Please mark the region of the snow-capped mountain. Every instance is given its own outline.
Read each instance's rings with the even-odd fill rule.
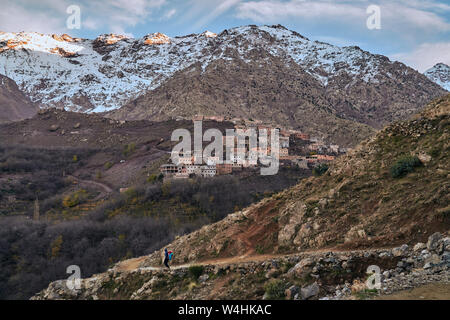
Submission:
[[[432,81],[436,83],[448,91],[450,91],[450,68],[447,64],[439,63],[427,70],[424,74]]]
[[[107,112],[108,116],[118,119],[140,119],[163,120],[178,117],[189,118],[196,114],[251,118],[300,129],[327,139],[350,145],[370,135],[374,130],[392,121],[406,118],[434,98],[446,94],[444,90],[425,76],[399,62],[392,62],[386,57],[369,53],[357,47],[342,47],[311,40],[282,26],[257,26],[252,25],[224,30],[219,34],[208,32],[178,37],[170,37],[160,33],[152,33],[138,39],[112,34],[102,35],[94,40],[73,38],[68,35],[47,35],[35,33],[0,33],[0,73],[12,78],[32,100],[42,106],[65,108],[72,111],[91,112]]]
[[[204,33],[172,38],[159,33],[150,34],[140,39],[132,39],[117,35],[103,35],[94,40],[73,38],[67,35],[49,35],[34,33],[0,33],[0,73],[12,78],[36,102],[50,106],[65,107],[71,110],[100,112],[119,108],[142,93],[156,88],[176,73],[198,62],[204,70],[211,62],[221,59],[228,60],[234,58],[229,55],[230,49],[235,49],[242,60],[249,61],[249,56],[254,50],[263,48],[268,54],[278,57],[286,62],[296,62],[325,87],[338,76],[344,74],[374,85],[379,84],[383,75],[396,81],[394,74],[390,74],[382,65],[388,62],[385,57],[370,54],[356,47],[348,47],[342,48],[328,44],[309,40],[297,33],[280,26],[246,26],[223,31],[219,36],[209,31]],[[412,69],[404,68],[404,74],[413,73]]]
[[[73,38],[66,34],[61,36],[35,33],[0,33],[0,73],[12,78],[30,95],[33,100],[47,106],[65,107],[75,111],[99,112],[118,108],[131,98],[135,98],[140,92],[158,87],[160,83],[176,72],[198,61],[205,63],[212,57],[203,56],[202,50],[208,46],[208,41],[218,35],[208,31],[202,34],[178,38],[172,38],[160,33],[149,34],[141,39],[130,39],[124,36],[111,34],[99,36],[96,40]]]

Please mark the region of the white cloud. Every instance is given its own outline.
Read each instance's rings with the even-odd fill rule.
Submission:
[[[124,31],[129,27],[133,27],[140,23],[145,23],[154,12],[166,4],[166,0],[113,0],[109,1],[97,0],[83,0],[76,3],[81,7],[81,29],[97,30],[101,28],[111,32],[129,35]],[[67,17],[66,8],[74,2],[67,0],[40,0],[39,3],[30,4],[30,1],[22,0],[2,0],[0,15],[0,30],[9,31],[35,31],[45,33],[57,33],[68,32],[65,25]]]
[[[376,4],[381,7],[382,23],[384,29],[386,27],[395,32],[399,28],[407,30],[411,28],[435,32],[445,32],[450,30],[450,24],[439,13],[450,11],[450,6],[436,1],[398,0],[376,0],[372,1],[364,0],[345,1],[323,0],[291,0],[287,1],[273,0],[261,0],[259,1],[251,1],[240,4],[237,9],[237,17],[243,19],[249,19],[261,23],[265,23],[277,21],[290,18],[296,18],[315,23],[321,23],[324,21],[338,21],[342,24],[352,24],[364,27],[367,17],[366,8],[371,4]]]
[[[164,18],[164,19],[168,19],[167,20],[171,18],[176,14],[177,10],[176,9],[173,9],[169,10],[169,11],[165,13]]]
[[[388,3],[382,6],[382,19],[388,23],[389,27],[393,29],[400,27],[404,30],[407,30],[413,28],[423,30],[429,32],[443,32],[450,31],[450,24],[442,17],[431,11],[427,11],[422,8],[412,7],[395,3]]]
[[[34,10],[19,1],[9,0],[2,0],[0,15],[0,30],[3,31],[9,32],[32,31],[44,33],[50,33],[63,32],[65,29],[65,20],[60,18],[66,16],[55,14],[49,16],[49,11],[45,12]],[[54,12],[59,12],[60,7],[56,7]],[[65,10],[68,7],[64,7]]]
[[[219,4],[209,13],[205,15],[201,18],[193,25],[192,29],[195,30],[199,29],[206,25],[208,23],[224,13],[229,10],[233,7],[239,4],[242,0],[225,0],[223,1],[219,1]]]
[[[92,1],[85,1],[83,5],[82,12],[91,20],[97,20],[99,25],[106,25],[110,31],[115,33],[114,30],[124,30],[128,27],[133,27],[140,23],[144,22],[152,13],[153,11],[163,6],[166,2],[166,0],[116,0],[110,1],[94,0]]]
[[[396,1],[402,3],[405,5],[419,9],[429,10],[450,11],[450,5],[440,2],[432,0],[398,0]]]
[[[342,20],[352,18],[362,18],[366,16],[365,7],[357,6],[350,4],[326,0],[310,1],[312,0],[293,0],[285,2],[274,0],[265,0],[261,1],[253,1],[242,3],[238,6],[237,18],[250,19],[259,22],[264,23],[290,17],[307,19],[328,18],[336,18]]]
[[[392,59],[400,61],[416,69],[421,72],[425,71],[433,66],[438,63],[444,63],[450,65],[450,42],[442,42],[438,43],[425,43],[421,45],[411,52],[394,54],[390,56]]]

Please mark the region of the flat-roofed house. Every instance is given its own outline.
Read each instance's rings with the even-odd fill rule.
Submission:
[[[172,175],[178,173],[179,169],[179,168],[177,165],[173,164],[164,164],[160,166],[160,172],[164,175]]]
[[[186,165],[186,168],[188,175],[194,174],[195,175],[201,175],[201,165],[189,164],[190,165]]]
[[[216,174],[216,167],[214,166],[202,166],[201,169],[201,173],[202,177],[214,177]]]
[[[232,164],[228,163],[224,163],[222,164],[216,164],[216,171],[217,175],[222,175],[231,174],[233,169]]]

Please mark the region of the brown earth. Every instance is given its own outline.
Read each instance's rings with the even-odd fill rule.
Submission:
[[[175,263],[181,264],[218,258],[235,257],[255,252],[262,254],[288,253],[312,249],[335,248],[347,249],[388,247],[406,243],[424,242],[431,233],[450,231],[449,209],[450,139],[450,95],[430,104],[425,112],[409,121],[396,123],[384,129],[372,139],[363,143],[351,153],[337,160],[323,176],[304,179],[298,185],[231,215],[221,221],[179,238],[168,246],[175,254]],[[409,155],[414,155],[420,158],[423,165],[402,178],[393,178],[389,170],[397,160]],[[148,256],[144,266],[160,265],[160,251]]]

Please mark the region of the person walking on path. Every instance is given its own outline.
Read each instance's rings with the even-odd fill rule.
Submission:
[[[170,261],[172,257],[172,251],[168,251],[166,247],[165,249],[165,253],[164,264],[169,270],[170,268],[170,267],[168,263],[169,263],[169,259]]]

